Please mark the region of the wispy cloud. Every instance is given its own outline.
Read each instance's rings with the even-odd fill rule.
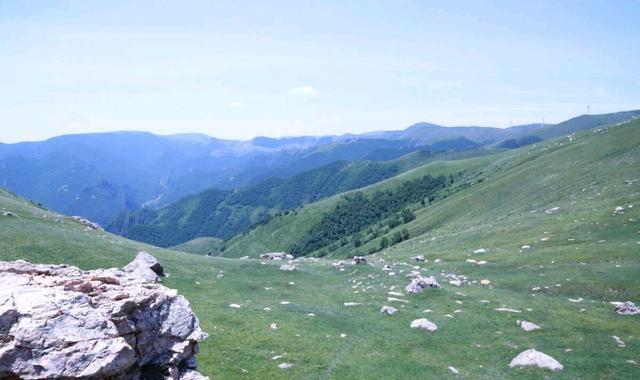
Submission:
[[[290,92],[297,94],[306,95],[313,95],[317,94],[317,92],[313,87],[309,85],[304,85],[306,86],[297,87],[290,89]]]
[[[239,108],[247,106],[247,104],[243,102],[232,102],[228,104],[228,107],[233,108]]]

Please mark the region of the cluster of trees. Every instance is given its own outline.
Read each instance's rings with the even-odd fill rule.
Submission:
[[[443,176],[434,177],[427,174],[420,178],[403,182],[395,189],[375,192],[369,196],[359,192],[344,196],[338,203],[333,210],[325,214],[317,224],[313,226],[303,240],[293,245],[289,250],[296,256],[305,255],[315,251],[326,253],[348,244],[348,236],[356,248],[364,242],[362,232],[366,230],[366,241],[376,238],[380,233],[383,222],[391,229],[415,219],[415,215],[407,206],[427,199],[448,184],[448,179]],[[383,236],[379,245],[387,246],[409,238],[409,233],[406,229],[395,234],[390,238]]]

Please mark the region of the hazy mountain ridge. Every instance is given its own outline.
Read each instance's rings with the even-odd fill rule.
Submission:
[[[341,136],[305,136],[275,139],[266,137],[258,137],[248,141],[221,140],[201,134],[184,134],[161,136],[145,132],[123,132],[65,135],[43,141],[0,145],[0,185],[61,212],[82,215],[105,224],[123,210],[135,210],[144,206],[158,208],[210,187],[232,189],[256,184],[271,177],[286,178],[342,160],[354,161],[361,160],[383,161],[397,158],[420,149],[436,151],[469,149],[495,145],[510,139],[517,139],[514,143],[503,147],[512,148],[534,140],[523,138],[531,134],[546,138],[602,124],[617,122],[638,115],[638,110],[620,113],[603,115],[584,115],[553,126],[524,125],[505,129],[477,127],[444,127],[427,123],[418,123],[402,131],[383,131],[357,135],[349,134]]]

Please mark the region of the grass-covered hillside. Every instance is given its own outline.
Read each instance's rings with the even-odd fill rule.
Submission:
[[[0,210],[13,212],[14,216],[0,216],[0,259],[73,264],[86,268],[123,265],[143,248],[160,258],[170,276],[162,281],[187,296],[210,336],[198,354],[201,372],[219,379],[398,379],[423,378],[506,379],[636,379],[640,377],[640,316],[617,316],[610,301],[640,301],[640,121],[598,131],[588,130],[577,134],[575,140],[562,138],[485,157],[427,164],[360,191],[366,196],[399,187],[403,182],[425,176],[454,175],[454,181],[436,195],[431,204],[412,203],[410,208],[416,217],[384,234],[407,228],[411,237],[367,257],[368,265],[348,266],[342,271],[331,267],[332,258],[297,258],[295,272],[279,271],[279,263],[195,255],[156,248],[86,228],[6,192],[0,192]],[[235,256],[254,255],[267,250],[283,249],[299,239],[342,200],[342,194],[304,207],[295,213],[275,219],[229,242],[225,252]],[[529,368],[512,370],[507,364],[519,353],[532,347],[554,357],[565,366],[560,372]],[[443,287],[414,295],[403,294],[411,269],[436,277]],[[353,249],[351,240],[327,256],[346,257],[380,243],[380,236]],[[409,328],[412,319],[427,318],[439,326],[434,333]],[[543,329],[526,333],[515,322],[520,319],[538,324]],[[384,304],[398,308],[395,315],[383,315],[379,311]],[[411,256],[423,254],[428,262],[412,262]],[[279,369],[278,364],[293,363],[291,369]],[[624,348],[615,343],[613,335],[625,342]]]
[[[220,190],[213,188],[186,197],[168,206],[158,210],[148,208],[121,213],[107,228],[108,230],[131,239],[165,247],[181,244],[195,238],[206,237],[226,239],[249,230],[255,224],[265,223],[273,217],[294,209],[302,205],[320,200],[332,195],[373,184],[430,161],[489,154],[490,151],[470,149],[472,150],[433,153],[426,151],[416,151],[397,159],[385,161],[340,161],[284,179],[275,177],[263,180],[251,186],[232,190]]]

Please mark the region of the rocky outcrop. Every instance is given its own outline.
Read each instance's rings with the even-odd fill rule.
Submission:
[[[0,379],[174,379],[206,379],[197,372],[195,355],[198,350],[198,342],[206,338],[187,300],[176,292],[157,283],[158,273],[162,273],[162,266],[150,254],[140,253],[136,259],[122,270],[108,269],[84,271],[72,266],[32,264],[26,261],[0,262]]]

